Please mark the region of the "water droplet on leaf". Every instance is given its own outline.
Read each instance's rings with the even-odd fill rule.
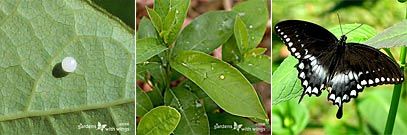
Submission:
[[[223,74],[218,77],[222,80],[226,79],[225,78],[225,76]]]

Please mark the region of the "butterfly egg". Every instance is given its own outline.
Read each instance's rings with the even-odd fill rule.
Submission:
[[[71,73],[75,71],[77,67],[77,61],[72,57],[65,57],[62,61],[62,69],[66,72],[67,72]]]

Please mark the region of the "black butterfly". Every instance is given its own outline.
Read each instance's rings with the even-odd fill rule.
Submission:
[[[392,60],[387,55],[372,47],[357,43],[346,43],[347,36],[342,35],[339,41],[334,35],[324,28],[313,23],[297,20],[288,20],[277,23],[275,27],[276,33],[284,42],[293,56],[297,58],[300,62],[296,65],[298,72],[298,76],[304,89],[299,102],[300,102],[305,94],[310,96],[313,94],[320,96],[322,90],[327,89],[329,93],[328,100],[339,107],[338,111],[336,115],[339,120],[342,116],[342,111],[343,103],[349,102],[352,98],[356,98],[359,92],[362,92],[365,87],[375,86],[383,84],[393,84],[400,83],[404,80],[404,76],[398,64]]]

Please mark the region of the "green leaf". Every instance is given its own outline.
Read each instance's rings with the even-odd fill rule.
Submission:
[[[239,16],[236,16],[234,27],[234,34],[238,48],[239,48],[240,52],[246,52],[248,49],[248,33],[246,27],[246,26],[242,20],[241,20]]]
[[[244,61],[237,64],[238,67],[244,70],[250,74],[260,79],[269,83],[270,85],[271,77],[271,58],[265,55],[258,55],[254,54],[256,55],[247,55],[244,57]]]
[[[298,104],[297,101],[291,100],[292,101],[284,102],[284,103],[273,106],[272,111],[272,129],[273,129],[272,133],[275,134],[283,135],[288,134],[299,134],[304,130],[307,125],[309,121],[309,115],[308,110],[305,106],[304,104]]]
[[[186,135],[199,134],[209,134],[209,124],[207,116],[205,112],[205,110],[200,100],[196,96],[181,85],[182,86],[180,86],[173,90],[167,90],[165,94],[165,97],[166,105],[169,105],[177,109],[181,114],[181,118],[180,122],[174,132],[174,134]]]
[[[198,86],[191,81],[189,80],[186,81],[186,82],[181,85],[186,88],[186,89],[190,91],[198,97],[204,103],[202,103],[204,107],[206,112],[211,112],[215,111],[219,108],[215,102]]]
[[[240,61],[241,57],[243,57],[241,52],[240,52],[238,47],[237,46],[236,40],[234,36],[231,36],[222,46],[222,60],[227,62],[230,63],[236,63]]]
[[[210,125],[211,134],[222,135],[232,135],[230,134],[237,135],[256,135],[256,131],[259,131],[265,129],[261,127],[256,127],[256,126],[253,122],[246,118],[235,116],[224,112],[222,113],[210,113],[208,114]],[[238,128],[240,124],[241,126],[242,127]],[[239,129],[239,131],[236,130]]]
[[[137,110],[136,115],[138,116],[142,116],[153,108],[153,105],[150,99],[146,93],[142,91],[142,89],[137,86],[136,87],[136,100],[137,98],[136,107],[136,112]]]
[[[167,15],[170,9],[171,5],[171,1],[175,1],[173,0],[154,0],[154,9],[159,16],[161,16],[162,19],[164,19]]]
[[[365,121],[379,133],[383,133],[384,129],[385,129],[386,121],[391,102],[392,95],[391,91],[379,90],[375,90],[364,94],[367,94],[361,98],[359,103],[357,106],[357,108],[361,114],[362,117],[364,121]],[[407,132],[407,109],[404,107],[407,106],[403,100],[400,100],[399,104],[398,111],[395,121],[393,132],[393,134],[403,134]]]
[[[154,8],[162,18],[165,23],[163,25],[164,28],[162,32],[162,36],[166,42],[166,43],[171,44],[172,44],[177,37],[178,34],[184,22],[184,20],[187,14],[188,9],[190,2],[190,0],[172,0],[168,2],[168,0],[156,0],[155,3]]]
[[[206,92],[209,97],[223,109],[228,112],[235,115],[246,117],[250,117],[257,118],[263,120],[267,120],[267,116],[260,102],[256,92],[253,87],[244,77],[238,70],[234,68],[230,65],[213,57],[201,52],[191,51],[180,51],[177,55],[170,63],[173,68],[191,80]]]
[[[363,131],[359,128],[354,127],[342,122],[326,122],[326,124],[324,124],[324,133],[331,135],[343,135],[345,134],[350,135],[350,134],[354,135],[359,134],[363,134]]]
[[[386,29],[382,32],[365,42],[365,44],[367,44],[376,48],[387,48],[403,46],[407,46],[407,30],[406,32],[407,26],[407,20],[405,20],[401,22],[390,27]]]
[[[154,85],[152,89],[152,91],[146,92],[149,97],[151,100],[153,104],[153,106],[156,106],[163,105],[164,101],[163,103],[164,96],[163,98],[162,92],[158,86],[156,85]]]
[[[142,135],[149,135],[147,134],[155,135],[168,135],[172,133],[174,131],[178,124],[180,120],[181,115],[180,114],[177,110],[171,107],[167,106],[160,106],[153,109],[142,117],[137,128],[137,134]]]
[[[103,10],[99,9],[89,1],[79,0],[66,1],[62,0],[32,1],[26,0],[16,1],[12,0],[6,1],[0,1],[1,13],[0,40],[1,44],[0,51],[0,79],[1,92],[0,99],[0,121],[1,127],[0,134],[101,134],[105,133],[116,134],[134,134],[135,107],[134,98],[135,88],[134,84],[135,52],[135,45],[134,33],[132,29]],[[77,69],[73,72],[64,77],[56,78],[52,75],[52,69],[67,56],[74,57],[78,64]],[[98,123],[107,124],[106,128],[126,128],[130,131],[101,132],[100,130],[82,128],[78,129],[79,125],[94,125]],[[125,123],[125,126],[117,125]]]
[[[220,11],[212,11],[204,14],[198,17],[182,30],[173,49],[173,55],[182,50],[194,50],[209,53],[211,52],[229,39],[233,33],[233,27],[235,14],[234,12]]]
[[[276,82],[272,85],[272,98],[273,104],[278,104],[278,103],[287,101],[300,95],[302,91],[301,83],[297,76],[298,72],[295,67],[296,63],[298,63],[298,62],[294,57],[290,56],[283,61],[274,73],[273,72],[272,82]]]
[[[154,27],[150,20],[144,17],[140,20],[139,25],[139,27],[137,33],[137,39],[152,38],[157,38],[158,36],[157,32]]]
[[[133,0],[119,0],[121,1],[113,0],[92,0],[92,2],[94,2],[101,7],[106,10],[113,15],[116,16],[126,24],[134,29],[135,27],[135,17],[134,13],[135,9],[135,1]]]
[[[364,42],[377,34],[374,28],[366,24],[363,24],[361,27],[360,24],[345,24],[343,25],[338,25],[333,27],[328,30],[333,33],[338,39],[344,34],[348,32],[351,32],[347,34],[346,34],[348,43],[351,42],[360,43]],[[341,28],[342,26],[342,30],[341,32]],[[343,34],[342,32],[343,30]],[[358,27],[360,28],[357,28]],[[356,28],[358,29],[355,29]],[[351,31],[352,30],[354,31]]]
[[[153,78],[159,80],[163,80],[165,78],[164,73],[165,72],[163,68],[160,63],[156,62],[151,62],[147,61],[140,64],[138,64],[136,65],[137,69],[136,68],[137,73],[136,74],[137,80],[142,80],[146,81],[148,80],[144,80],[146,75],[146,74],[150,74]]]
[[[167,48],[158,42],[156,38],[146,38],[142,39],[138,39],[136,45],[136,64],[138,64],[146,61],[152,57],[166,50],[167,50]]]
[[[148,13],[150,20],[151,18],[151,21],[157,32],[161,32],[162,31],[163,23],[162,25],[163,21],[158,13],[152,9],[151,9],[147,7],[146,6],[147,12]]]
[[[175,16],[176,12],[175,14],[176,11],[174,10],[170,10],[169,12],[163,21],[164,21],[163,26],[163,28],[161,32],[160,33],[161,37],[163,37],[165,42],[168,43],[169,43],[168,40],[168,36],[172,26],[174,24],[175,20]]]
[[[256,47],[261,41],[266,30],[268,20],[268,16],[267,1],[265,0],[247,0],[249,1],[242,2],[233,7],[233,11],[236,11],[245,24],[248,31],[249,41],[249,46],[248,50],[249,50]]]

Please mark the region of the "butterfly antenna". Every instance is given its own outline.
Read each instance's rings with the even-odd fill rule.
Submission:
[[[345,34],[345,35],[357,29],[363,25],[364,24],[360,24],[359,26],[353,29],[346,33]]]
[[[344,35],[343,32],[341,25],[341,21],[339,15],[339,13],[337,13],[337,15],[339,22],[342,35]],[[346,34],[345,33],[345,35],[346,35]]]

